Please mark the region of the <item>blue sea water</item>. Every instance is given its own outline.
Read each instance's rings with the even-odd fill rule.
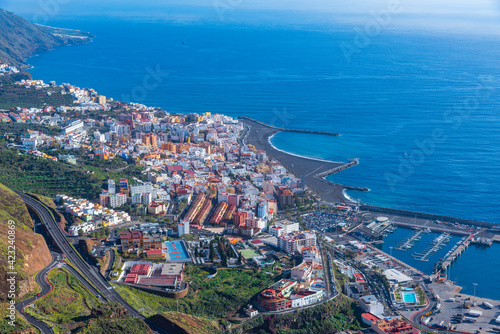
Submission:
[[[278,148],[299,154],[337,161],[360,158],[360,165],[329,178],[339,183],[368,187],[370,192],[348,192],[349,196],[368,203],[500,223],[500,176],[500,115],[499,91],[500,83],[500,37],[446,35],[388,30],[373,38],[370,45],[352,56],[351,63],[347,62],[339,45],[353,40],[352,27],[334,26],[324,30],[287,27],[263,27],[250,25],[186,24],[95,18],[77,18],[70,21],[62,19],[49,24],[91,31],[96,37],[90,44],[60,48],[30,59],[33,76],[47,81],[68,82],[84,87],[92,87],[105,96],[159,106],[171,112],[218,112],[235,116],[246,115],[278,126],[338,132],[340,137],[280,133],[271,140]]]
[[[92,43],[61,48],[30,59],[33,77],[47,81],[68,82],[83,87],[90,87],[109,97],[161,107],[170,112],[203,112],[222,113],[234,116],[246,115],[282,127],[338,132],[340,137],[286,133],[277,134],[271,141],[278,148],[298,154],[336,161],[360,158],[360,165],[330,177],[334,182],[371,188],[369,192],[348,191],[348,195],[367,203],[500,223],[500,144],[500,56],[500,36],[484,34],[447,34],[387,28],[347,60],[339,45],[354,42],[353,26],[343,25],[315,26],[287,25],[262,25],[223,23],[180,23],[157,21],[78,17],[54,19],[48,24],[93,32],[96,37]],[[482,250],[471,248],[462,256],[473,260],[458,260],[452,269],[463,282],[466,293],[476,267],[490,271]],[[498,245],[493,245],[488,254],[498,254]],[[487,292],[488,282],[481,283]]]
[[[476,295],[482,297],[500,300],[500,282],[497,278],[500,274],[500,244],[496,243],[489,247],[470,245],[452,264],[446,272],[448,278],[457,285],[462,287],[462,293],[473,295],[474,291],[472,283],[477,283],[476,291]],[[439,234],[435,233],[425,234],[421,234],[422,238],[418,241],[412,249],[406,251],[398,250],[395,247],[404,239],[414,232],[414,230],[402,228],[397,228],[394,233],[388,235],[384,240],[383,244],[377,245],[381,250],[418,269],[427,274],[432,274],[434,265],[441,258],[461,239],[461,237],[453,236],[448,244],[430,257],[428,262],[418,261],[413,258],[413,252],[422,253]]]

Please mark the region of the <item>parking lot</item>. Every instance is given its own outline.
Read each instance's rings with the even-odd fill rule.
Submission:
[[[433,316],[428,325],[435,324],[439,325],[442,321],[444,325],[450,323],[452,327],[456,326],[456,331],[475,333],[479,330],[483,333],[497,333],[492,327],[500,327],[495,321],[500,314],[500,306],[498,301],[461,294],[458,292],[459,288],[449,282],[443,284],[433,283],[429,285],[440,298],[441,304],[441,312]],[[482,311],[482,315],[476,318],[476,322],[460,322],[459,319],[462,314],[467,317],[470,310]],[[491,309],[483,305],[483,302],[487,302],[494,306]],[[473,305],[469,308],[463,308],[464,303]]]

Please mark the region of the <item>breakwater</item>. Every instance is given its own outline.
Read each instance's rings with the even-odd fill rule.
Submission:
[[[353,159],[349,162],[341,165],[314,175],[313,177],[321,182],[340,187],[350,190],[365,191],[369,191],[369,189],[365,187],[350,186],[336,183],[333,182],[325,179],[328,176],[342,171],[351,167],[355,166],[359,163],[359,159]]]
[[[331,132],[321,131],[309,130],[291,129],[278,127],[267,124],[254,119],[247,116],[239,116],[239,119],[245,119],[256,123],[262,126],[270,128],[278,131],[302,133],[315,134],[334,136],[340,136],[340,134]]]
[[[361,205],[360,208],[362,210],[392,214],[401,216],[412,217],[429,220],[436,220],[450,222],[456,222],[460,224],[477,226],[487,228],[491,228],[497,225],[492,223],[478,221],[447,216],[434,214],[424,213],[405,210],[388,208],[369,205]]]

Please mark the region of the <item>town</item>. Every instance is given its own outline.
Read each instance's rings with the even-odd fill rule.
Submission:
[[[95,173],[104,168],[107,176],[114,174],[114,178],[101,177],[102,183],[84,198],[70,193],[58,193],[52,197],[56,210],[64,218],[66,235],[84,244],[82,252],[124,296],[130,296],[134,290],[179,301],[189,297],[189,290],[200,288],[193,284],[194,272],[206,282],[215,280],[230,270],[242,273],[260,273],[266,275],[268,284],[242,303],[231,307],[228,319],[234,324],[243,324],[267,314],[281,315],[317,306],[339,298],[351,298],[360,310],[360,328],[382,334],[456,331],[472,333],[488,326],[488,321],[477,321],[484,313],[493,319],[493,301],[458,297],[453,285],[441,271],[429,276],[375,247],[383,237],[409,221],[378,216],[373,212],[363,211],[358,203],[325,203],[305,184],[303,175],[296,175],[264,151],[243,143],[247,125],[229,116],[208,113],[180,115],[134,103],[122,103],[105,97],[90,89],[83,89],[71,85],[22,80],[15,84],[26,89],[57,89],[70,96],[78,106],[51,106],[0,112],[1,124],[25,124],[39,126],[32,130],[27,127],[22,131],[2,132],[2,138],[6,148],[27,156],[73,166],[90,166],[86,173]],[[409,249],[420,234],[430,232],[428,220],[420,230],[415,219],[417,232],[401,244],[402,249]],[[460,244],[470,241],[474,232],[484,230],[462,224],[464,238]],[[467,315],[451,315],[450,303],[463,304]],[[437,243],[450,241],[445,234]],[[477,310],[477,305],[484,305],[484,311]],[[429,255],[438,246],[429,248]]]

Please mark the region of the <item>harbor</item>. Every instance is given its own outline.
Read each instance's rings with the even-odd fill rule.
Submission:
[[[438,251],[442,249],[450,240],[450,234],[446,233],[444,233],[432,241],[429,245],[424,251],[420,253],[418,252],[413,253],[413,257],[416,259],[414,260],[428,262],[430,257]]]
[[[419,241],[421,238],[421,234],[423,234],[425,230],[421,229],[413,233],[394,248],[398,250],[404,251],[408,250],[414,247],[415,243]]]
[[[473,238],[472,234],[471,236],[467,237],[463,237],[452,249],[448,252],[440,263],[437,263],[435,268],[439,268],[443,270],[446,270],[451,264],[455,259],[457,259],[460,254],[467,249]]]

